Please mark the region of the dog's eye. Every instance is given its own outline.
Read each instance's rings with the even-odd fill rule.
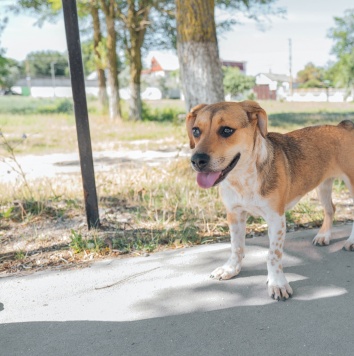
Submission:
[[[200,136],[201,132],[199,128],[195,127],[192,128],[192,133],[195,138],[198,138]]]
[[[226,138],[232,135],[235,130],[229,127],[221,127],[219,131],[219,133],[221,136]]]

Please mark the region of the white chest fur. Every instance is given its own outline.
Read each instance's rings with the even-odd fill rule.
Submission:
[[[248,175],[237,179],[234,177],[229,177],[232,179],[225,179],[220,185],[220,192],[222,200],[228,212],[231,212],[235,210],[240,210],[245,211],[254,216],[261,216],[265,219],[269,212],[269,205],[267,200],[259,194],[258,182],[256,176]]]

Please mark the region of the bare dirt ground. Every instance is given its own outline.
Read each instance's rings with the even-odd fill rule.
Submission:
[[[100,199],[99,208],[101,226],[88,232],[84,208],[74,203],[71,209],[67,201],[47,201],[43,212],[36,217],[26,218],[28,207],[21,201],[13,201],[11,219],[0,220],[0,278],[15,273],[25,274],[49,268],[62,269],[85,266],[94,260],[116,256],[124,257],[128,255],[147,255],[146,250],[131,252],[125,249],[115,249],[112,243],[112,238],[119,236],[132,241],[137,234],[144,235],[148,233],[134,222],[133,213],[134,208],[124,201],[114,198],[104,197]],[[81,192],[80,165],[78,153],[70,154],[30,155],[17,157],[17,161],[29,182],[42,180],[50,182],[52,188],[55,184],[66,185],[76,192]],[[134,174],[134,171],[148,167],[155,167],[162,166],[176,157],[182,157],[186,155],[185,149],[165,148],[158,150],[143,150],[139,149],[114,151],[102,151],[94,153],[95,176],[110,175],[110,172],[119,172],[123,175]],[[15,186],[22,178],[16,171],[16,166],[11,159],[0,162],[0,182]],[[81,246],[69,246],[73,239],[80,245],[80,238],[93,240],[93,245],[88,249],[82,247],[82,251],[77,251]],[[140,141],[136,143],[138,147],[145,142]],[[96,241],[104,241],[104,243],[95,245]]]

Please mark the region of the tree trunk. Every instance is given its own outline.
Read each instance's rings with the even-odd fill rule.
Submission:
[[[107,31],[107,55],[109,74],[109,84],[110,88],[109,103],[110,118],[114,120],[115,119],[121,119],[120,99],[119,94],[118,69],[118,63],[116,49],[116,36],[117,36],[115,28],[115,0],[110,0],[108,5],[105,0],[101,0],[101,2],[105,15]]]
[[[224,101],[223,77],[220,63],[216,33],[214,14],[214,0],[176,0],[177,38],[177,47],[180,66],[180,70],[186,105],[188,111],[193,107],[201,103],[211,104],[217,102]]]
[[[130,83],[130,87],[131,97],[129,103],[129,119],[139,121],[137,120],[142,120],[142,111],[141,90],[141,85],[137,83],[132,82]]]
[[[102,39],[99,16],[98,7],[95,0],[91,0],[91,14],[93,22],[94,38],[94,49],[95,55],[96,69],[98,80],[99,91],[98,95],[99,103],[101,111],[104,111],[107,106],[108,101],[106,83],[106,79],[104,71],[101,64],[102,60],[100,51],[99,50],[99,45]]]
[[[142,60],[141,57],[141,48],[143,43],[146,30],[146,24],[151,7],[145,4],[144,6],[140,3],[140,9],[138,12],[135,8],[135,0],[128,0],[129,5],[127,17],[127,21],[129,25],[129,29],[130,41],[129,46],[127,43],[127,53],[130,63],[130,85],[131,97],[129,103],[129,118],[132,120],[142,120],[141,83]]]
[[[131,97],[129,103],[129,118],[132,120],[142,120],[142,113],[141,88],[141,73],[142,69],[141,52],[141,47],[139,44],[139,38],[138,40],[139,32],[132,35],[137,37],[133,38],[131,36],[131,45],[129,53],[130,63],[130,85]]]
[[[120,119],[121,115],[119,99],[118,67],[116,49],[116,33],[114,19],[111,17],[106,18],[107,22],[107,40],[108,62],[109,73],[110,95],[109,99],[110,103],[110,119]]]
[[[106,110],[108,102],[108,97],[107,93],[106,80],[105,73],[103,69],[97,68],[98,81],[99,89],[98,95],[100,110],[101,112],[105,112],[106,114]]]

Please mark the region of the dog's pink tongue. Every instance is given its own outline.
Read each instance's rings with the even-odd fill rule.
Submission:
[[[221,173],[222,172],[212,172],[210,173],[198,173],[197,176],[197,182],[199,186],[206,189],[212,187],[216,181],[219,177]]]

